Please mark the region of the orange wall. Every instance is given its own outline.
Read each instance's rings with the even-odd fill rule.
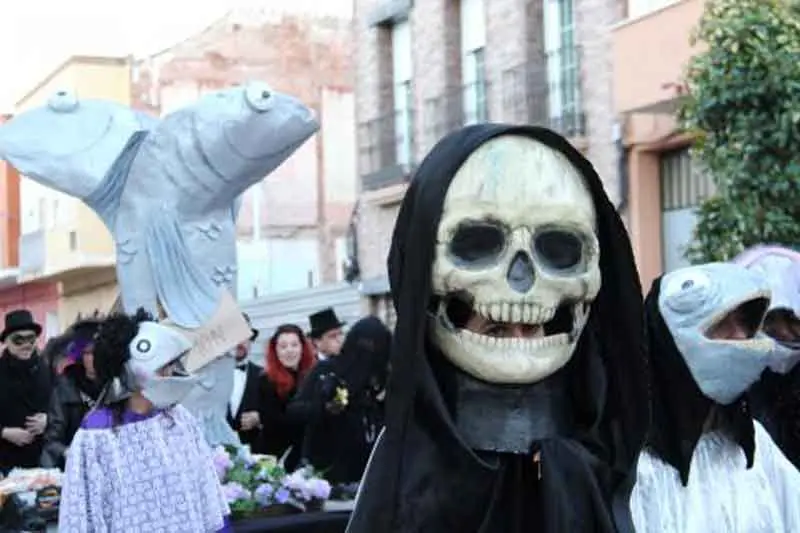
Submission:
[[[612,30],[612,38],[614,73],[613,81],[615,109],[619,112],[631,111],[675,98],[678,89],[683,83],[688,62],[700,49],[690,45],[690,37],[703,12],[704,0],[681,0],[632,20],[624,21]]]
[[[18,249],[20,232],[20,176],[18,172],[4,161],[0,161],[0,268],[17,267],[19,259]],[[0,116],[0,125],[10,118],[6,116]]]

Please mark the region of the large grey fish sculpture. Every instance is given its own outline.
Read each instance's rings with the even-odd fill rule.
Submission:
[[[113,234],[117,247],[117,270],[125,310],[132,311],[140,307],[156,313],[160,302],[170,319],[182,327],[195,328],[207,322],[217,310],[223,287],[234,292],[236,281],[236,213],[242,194],[289,158],[320,127],[309,109],[293,97],[272,91],[266,84],[259,82],[206,94],[195,103],[167,115],[151,127],[129,132],[123,147],[111,158],[111,147],[87,155],[63,146],[57,138],[39,142],[39,146],[26,145],[21,139],[33,137],[32,131],[49,138],[57,115],[67,125],[69,121],[49,108],[22,114],[0,128],[0,158],[6,159],[25,175],[82,199],[98,213]],[[96,115],[81,113],[87,102],[78,102],[71,113],[72,131],[65,125],[59,132],[60,136],[76,135],[93,128],[99,131]],[[85,166],[94,169],[85,158],[114,161],[99,180],[95,171],[91,188],[79,179]],[[106,113],[116,117],[118,105],[107,102],[91,102],[91,106],[106,106]],[[66,153],[68,165],[58,166],[55,158]]]

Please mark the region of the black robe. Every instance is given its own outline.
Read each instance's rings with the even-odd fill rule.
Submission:
[[[291,472],[299,465],[301,457],[304,431],[304,423],[286,409],[297,390],[297,386],[284,397],[279,395],[274,384],[270,381],[267,375],[262,375],[260,391],[261,401],[261,407],[260,416],[263,427],[257,448],[262,453],[273,455],[280,458],[289,451],[285,463],[286,468]]]
[[[623,224],[590,163],[562,137],[544,128],[491,124],[467,127],[442,139],[421,164],[405,196],[394,231],[388,266],[392,295],[397,314],[386,408],[386,429],[372,455],[348,529],[349,533],[518,533],[534,531],[565,533],[634,531],[628,503],[635,478],[636,461],[644,441],[649,421],[647,357],[644,349],[642,292],[629,240]],[[503,134],[530,137],[564,154],[585,179],[595,205],[602,285],[571,361],[561,371],[573,405],[573,432],[536,443],[542,458],[538,467],[529,456],[486,457],[471,450],[460,436],[442,386],[442,375],[433,369],[442,358],[428,341],[427,328],[436,235],[447,189],[460,166],[480,145]]]

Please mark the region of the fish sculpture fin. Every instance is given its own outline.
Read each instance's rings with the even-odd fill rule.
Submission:
[[[236,223],[244,200],[244,192],[235,198],[232,208],[232,214],[233,222]]]
[[[179,326],[192,329],[199,327],[211,320],[219,305],[223,290],[217,286],[195,266],[177,219],[165,210],[155,209],[149,219],[146,231],[146,251],[158,299],[171,320]]]

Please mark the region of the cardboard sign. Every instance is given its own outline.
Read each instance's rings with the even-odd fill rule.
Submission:
[[[194,345],[187,355],[185,364],[187,371],[194,372],[218,358],[251,336],[251,329],[245,320],[233,297],[227,290],[223,290],[219,306],[216,312],[208,323],[196,329],[187,329],[176,325],[168,319],[161,322],[183,333]]]

